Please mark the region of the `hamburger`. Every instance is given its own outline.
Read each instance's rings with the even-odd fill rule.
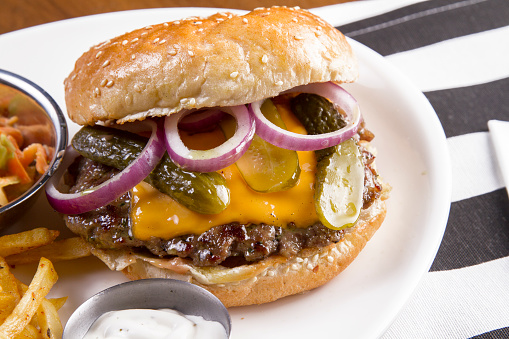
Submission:
[[[145,27],[93,46],[77,60],[74,69],[65,81],[65,96],[68,116],[83,127],[74,137],[61,167],[62,175],[56,175],[47,188],[47,196],[53,207],[64,215],[66,226],[92,244],[93,253],[111,269],[121,271],[131,279],[170,278],[185,280],[208,289],[228,307],[264,303],[321,286],[336,276],[350,264],[384,221],[389,186],[380,179],[374,164],[374,151],[370,143],[374,136],[366,127],[357,101],[339,85],[355,81],[358,76],[358,65],[350,45],[339,31],[308,11],[297,8],[274,7],[257,9],[244,15],[218,13],[207,18],[194,17]]]

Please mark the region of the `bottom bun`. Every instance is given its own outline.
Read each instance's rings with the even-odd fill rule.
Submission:
[[[302,250],[298,256],[288,258],[281,256],[272,256],[256,263],[230,268],[220,266],[214,267],[195,267],[190,261],[181,258],[165,259],[147,256],[130,251],[119,251],[94,249],[93,253],[108,265],[110,269],[122,271],[129,279],[133,280],[149,278],[167,278],[183,280],[196,284],[208,290],[215,295],[228,307],[267,303],[283,297],[308,291],[327,283],[345,269],[355,258],[381,225],[385,217],[386,212],[385,199],[388,194],[382,194],[382,198],[378,199],[367,209],[363,210],[359,219],[355,226],[348,230],[340,241],[323,248],[310,248]]]

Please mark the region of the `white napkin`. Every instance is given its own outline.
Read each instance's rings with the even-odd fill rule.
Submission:
[[[491,120],[487,122],[490,134],[495,151],[502,176],[505,183],[506,189],[509,195],[509,122],[507,121]]]

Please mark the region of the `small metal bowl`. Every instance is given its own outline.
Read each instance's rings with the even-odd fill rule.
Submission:
[[[212,294],[206,290],[190,283],[171,279],[154,279],[132,281],[120,284],[107,289],[93,296],[78,307],[68,320],[64,330],[62,339],[72,339],[83,338],[94,322],[103,314],[110,311],[129,309],[173,309],[187,315],[202,316],[205,320],[216,321],[223,325],[229,338],[231,330],[231,319],[225,306]]]
[[[27,127],[37,125],[46,127],[44,135],[48,142],[48,146],[55,147],[55,154],[47,171],[26,191],[21,196],[0,208],[0,229],[11,224],[29,208],[35,200],[36,196],[41,192],[44,185],[56,170],[63,156],[65,148],[67,144],[68,133],[67,126],[64,115],[59,107],[49,94],[40,87],[29,80],[10,72],[0,69],[0,86],[3,91],[14,91],[17,95],[21,95],[30,98],[36,108],[25,114],[19,117],[20,122],[19,124]]]

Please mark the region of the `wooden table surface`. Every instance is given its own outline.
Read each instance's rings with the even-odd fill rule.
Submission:
[[[250,10],[259,7],[268,7],[274,5],[299,6],[306,9],[350,1],[352,0],[282,0],[278,1],[272,0],[194,0],[190,1],[182,0],[0,0],[0,34],[45,23],[77,17],[102,13],[146,8],[169,7],[209,7],[230,8]]]

